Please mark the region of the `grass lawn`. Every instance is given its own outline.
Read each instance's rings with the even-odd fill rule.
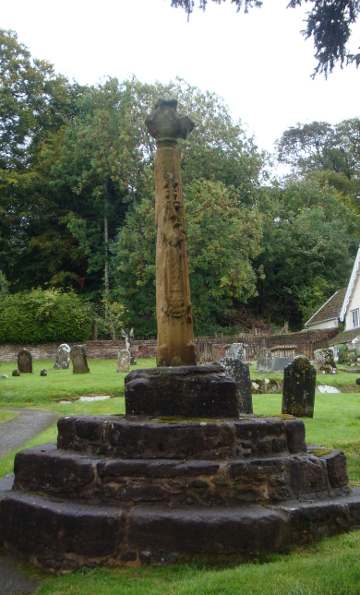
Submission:
[[[198,563],[182,564],[160,568],[84,568],[76,573],[57,577],[49,577],[41,574],[38,569],[25,569],[28,574],[41,576],[42,582],[36,595],[119,595],[234,595],[360,595],[360,530],[355,532],[327,539],[303,549],[296,547],[281,555],[270,556],[256,563],[237,565],[230,567],[216,567]],[[6,407],[32,407],[56,411],[63,415],[69,414],[124,413],[124,374],[116,374],[116,360],[89,360],[91,373],[87,375],[75,375],[70,371],[53,371],[53,362],[34,362],[34,375],[10,376],[15,364],[2,364],[2,372],[9,375],[8,379],[0,382],[0,422],[5,421]],[[347,456],[349,476],[352,484],[360,484],[360,393],[347,392],[340,394],[316,394],[314,419],[305,419],[307,442],[344,450]],[[272,415],[281,413],[281,394],[253,395],[254,412],[263,415]],[[335,385],[343,389],[354,385],[356,375],[341,373],[318,378],[319,383]],[[56,440],[56,424],[25,445],[27,446]],[[109,395],[116,397],[105,401],[89,403],[76,401],[76,396],[89,395]],[[12,471],[14,453],[0,460],[0,477]],[[136,368],[155,366],[155,360],[140,360]],[[43,366],[48,369],[48,377],[40,377],[40,370]],[[74,400],[69,404],[59,404],[61,399]],[[253,378],[264,377],[255,371],[250,373]],[[282,374],[272,375],[281,378]]]

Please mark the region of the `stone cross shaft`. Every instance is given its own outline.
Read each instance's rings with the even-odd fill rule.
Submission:
[[[155,110],[144,120],[150,134],[156,139],[157,149],[155,157],[155,221],[157,228],[156,269],[156,306],[158,335],[157,340],[157,367],[196,365],[196,354],[194,342],[188,266],[187,241],[185,226],[182,185],[177,138],[185,138],[195,125],[187,116],[179,117],[176,110],[177,103],[175,99],[162,98],[155,105]]]

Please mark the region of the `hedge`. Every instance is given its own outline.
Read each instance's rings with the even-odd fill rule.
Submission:
[[[0,296],[0,343],[8,342],[18,344],[27,343],[36,344],[55,341],[60,342],[66,342],[85,341],[91,339],[92,317],[90,306],[82,301],[78,295],[71,291],[66,293],[62,290],[56,289],[43,290],[39,289]]]

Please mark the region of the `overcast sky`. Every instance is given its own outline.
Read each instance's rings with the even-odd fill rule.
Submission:
[[[295,124],[320,120],[335,123],[347,118],[359,117],[360,70],[352,66],[335,72],[326,82],[322,76],[313,81],[310,76],[316,64],[311,40],[306,41],[300,33],[304,26],[305,9],[286,9],[289,0],[264,0],[264,8],[250,10],[249,14],[238,13],[229,0],[222,7],[210,2],[206,13],[196,9],[188,22],[184,11],[170,7],[170,0],[30,0],[0,0],[0,27],[17,31],[20,41],[27,45],[33,56],[50,60],[58,71],[82,84],[93,84],[107,76],[117,77],[120,81],[133,75],[143,82],[159,81],[166,83],[177,75],[204,90],[214,91],[223,98],[229,106],[234,119],[240,118],[250,134],[254,134],[259,147],[272,151],[274,142],[286,128]],[[359,44],[360,33],[355,37],[354,50]]]

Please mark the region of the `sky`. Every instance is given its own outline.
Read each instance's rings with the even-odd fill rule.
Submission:
[[[220,6],[210,2],[205,13],[196,8],[188,21],[184,10],[171,8],[169,0],[49,0],[0,0],[0,28],[16,30],[20,41],[28,47],[34,57],[50,60],[57,71],[82,84],[95,84],[109,76],[116,77],[121,81],[134,75],[141,81],[151,83],[157,80],[166,83],[178,76],[201,89],[217,93],[228,105],[234,120],[241,119],[248,135],[254,135],[258,146],[271,152],[275,141],[289,127],[299,122],[326,121],[334,124],[348,118],[359,117],[360,69],[350,66],[341,70],[338,66],[326,81],[322,75],[312,80],[311,75],[316,65],[312,40],[306,41],[300,32],[304,27],[306,8],[286,9],[289,0],[265,0],[262,9],[251,9],[248,14],[238,13],[230,1]],[[360,26],[356,26],[354,49],[360,44]]]

